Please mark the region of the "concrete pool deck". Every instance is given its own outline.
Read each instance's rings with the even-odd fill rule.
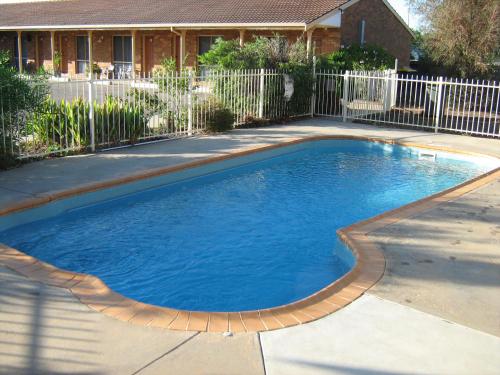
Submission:
[[[39,284],[3,268],[0,273],[0,372],[5,373],[166,374],[264,374],[350,373],[361,374],[384,373],[498,373],[500,369],[500,300],[500,179],[457,199],[375,231],[369,235],[382,247],[389,265],[382,280],[366,294],[346,308],[316,322],[288,329],[258,334],[241,334],[226,338],[220,335],[169,331],[139,327],[114,320],[88,309],[66,290]],[[242,129],[223,135],[202,137],[158,143],[91,155],[41,161],[18,169],[0,173],[0,210],[22,199],[39,197],[55,191],[124,176],[146,169],[175,164],[297,138],[316,135],[352,135],[404,141],[500,156],[500,141],[486,139],[381,128],[314,119],[288,125],[257,129]]]

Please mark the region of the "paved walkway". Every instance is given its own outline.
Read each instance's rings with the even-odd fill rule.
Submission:
[[[500,179],[460,198],[373,232],[371,236],[382,246],[388,261],[388,269],[380,283],[368,293],[344,309],[316,322],[279,331],[225,337],[221,335],[178,332],[138,327],[111,319],[80,304],[69,291],[38,284],[0,266],[0,374],[30,373],[37,374],[231,374],[408,374],[413,373],[459,374],[500,374],[500,221]],[[20,199],[136,173],[144,169],[170,165],[303,136],[334,134],[362,135],[403,140],[500,155],[500,140],[383,129],[355,124],[346,125],[323,120],[310,120],[288,126],[233,131],[226,135],[194,138],[123,149],[95,155],[47,160],[0,173],[0,209]]]

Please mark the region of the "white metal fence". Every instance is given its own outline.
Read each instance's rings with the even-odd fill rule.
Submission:
[[[32,83],[39,96],[47,96],[42,105],[30,110],[17,111],[15,103],[6,101],[17,95],[2,95],[8,88],[0,86],[0,149],[22,158],[65,152],[111,148],[123,145],[165,138],[185,137],[205,131],[217,108],[229,108],[234,115],[234,125],[250,124],[260,119],[276,120],[310,113],[310,97],[293,100],[285,95],[284,74],[276,70],[253,70],[213,72],[198,75],[192,72],[138,77],[134,79],[79,79],[68,81],[49,81],[47,93],[47,83]]]
[[[317,77],[317,86],[315,115],[331,116],[353,121],[377,124],[430,129],[436,131],[443,131],[494,137],[500,137],[500,123],[499,112],[500,86],[498,82],[409,75],[399,75],[394,71],[390,70],[383,72],[318,72]]]
[[[185,137],[205,131],[216,109],[224,107],[232,111],[236,127],[265,119],[273,120],[306,115],[329,116],[348,121],[419,128],[495,137],[500,137],[499,101],[500,87],[498,82],[438,78],[407,75],[398,75],[395,71],[345,72],[319,71],[314,73],[314,92],[301,93],[285,73],[272,70],[246,70],[238,71],[211,72],[200,75],[189,73],[137,77],[136,79],[82,79],[65,82],[51,80],[48,85],[33,82],[35,96],[45,97],[42,105],[30,110],[15,110],[23,99],[11,94],[17,88],[0,87],[0,153],[8,153],[24,158],[64,152],[101,149],[165,138]],[[9,88],[10,95],[4,95]]]

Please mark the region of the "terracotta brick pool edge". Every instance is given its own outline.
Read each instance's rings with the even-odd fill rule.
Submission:
[[[385,270],[385,260],[382,250],[367,236],[372,231],[427,210],[465,194],[500,177],[500,168],[445,191],[339,230],[338,235],[345,242],[356,258],[356,265],[351,271],[338,280],[312,295],[294,303],[269,309],[231,313],[215,313],[195,312],[171,309],[141,303],[123,296],[111,290],[105,283],[95,276],[65,271],[43,262],[20,251],[0,244],[0,264],[5,266],[33,280],[57,287],[68,289],[82,303],[94,310],[116,319],[138,325],[185,331],[218,332],[230,331],[234,333],[267,331],[289,327],[317,320],[342,308],[357,299],[380,280]],[[316,137],[299,138],[273,145],[249,149],[238,152],[164,168],[153,169],[135,175],[49,194],[45,196],[24,201],[0,211],[0,216],[39,206],[52,201],[139,180],[254,153],[311,141],[331,139],[361,140],[386,143],[480,156],[489,156],[441,147],[376,138],[349,136],[314,136]]]

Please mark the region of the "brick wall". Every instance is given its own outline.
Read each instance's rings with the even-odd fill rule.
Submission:
[[[50,32],[40,32],[35,35],[38,39],[38,65],[39,67],[43,66],[47,71],[52,69],[51,47]]]
[[[136,72],[149,73],[145,64],[145,45],[146,39],[153,39],[153,46],[151,55],[153,56],[152,69],[158,67],[164,58],[176,57],[179,42],[179,38],[175,33],[166,30],[162,31],[136,31],[135,68]],[[56,31],[55,36],[55,51],[62,51],[62,73],[72,76],[76,75],[76,37],[80,35],[86,36],[88,31]],[[93,52],[93,61],[102,69],[108,68],[113,62],[113,35],[131,35],[130,30],[118,31],[94,31],[92,36]],[[29,61],[37,66],[43,66],[48,69],[52,69],[51,52],[51,41],[49,32],[30,32],[30,40],[27,44]],[[234,39],[239,40],[240,36],[239,30],[188,30],[186,34],[186,66],[196,68],[199,51],[199,36],[221,36],[227,40]],[[313,34],[313,42],[316,47],[316,54],[328,53],[340,48],[340,29],[316,29]],[[12,50],[17,37],[17,33],[0,33],[0,49]],[[261,30],[250,30],[245,32],[244,40],[249,41],[258,36],[270,37],[277,32]],[[286,37],[291,44],[301,38],[306,38],[303,32],[298,30],[288,31],[284,30],[277,33]],[[36,53],[36,43],[38,39],[38,57]]]
[[[0,50],[3,51],[9,51],[12,57],[13,57],[14,51],[14,45],[17,41],[17,34],[14,32],[0,32]]]
[[[384,48],[399,60],[399,66],[409,66],[410,53],[412,36],[393,13],[389,10],[382,0],[360,0],[359,2],[346,9],[342,16],[342,44],[347,45],[360,43],[360,24],[363,19],[365,20],[365,43],[378,45]]]
[[[198,38],[201,36],[218,35],[222,36],[225,40],[235,39],[239,40],[240,36],[239,30],[201,30],[199,31],[188,31],[186,35],[186,53],[189,55],[186,62],[188,67],[193,67],[197,65],[197,57],[199,53],[198,48]],[[313,42],[316,47],[316,54],[321,54],[330,53],[340,48],[340,29],[336,28],[328,29],[316,29],[313,33]],[[277,31],[265,30],[246,30],[244,36],[244,42],[251,41],[256,37],[262,36],[265,37],[271,37],[277,34],[287,37],[289,43],[293,43],[302,38],[306,40],[306,34],[299,30],[292,30],[288,31],[284,30]]]
[[[318,29],[313,32],[313,44],[315,48],[315,54],[317,55],[328,54],[337,50],[340,49],[341,43],[341,34],[340,29],[336,28],[332,28],[328,29]]]
[[[198,30],[196,31],[187,31],[186,36],[186,51],[187,57],[186,62],[186,66],[191,67],[195,67],[197,64],[197,60],[199,52],[198,38],[201,36],[222,36],[225,40],[238,39],[239,41],[239,30]]]

